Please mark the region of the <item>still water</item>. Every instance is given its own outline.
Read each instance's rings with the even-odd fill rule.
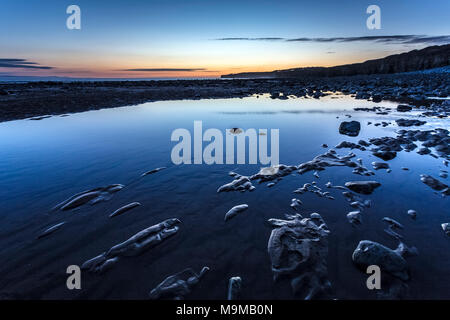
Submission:
[[[202,120],[204,130],[215,127],[223,132],[228,128],[280,129],[280,164],[297,165],[325,152],[324,143],[331,148],[341,142],[395,135],[396,125],[374,127],[367,123],[415,116],[392,113],[388,115],[352,111],[356,107],[374,107],[373,103],[336,95],[317,100],[307,99],[273,100],[265,96],[257,98],[157,102],[134,106],[72,114],[65,117],[56,116],[38,121],[24,120],[0,123],[0,298],[37,299],[146,299],[150,290],[171,275],[191,266],[197,273],[205,265],[211,269],[186,299],[225,299],[229,277],[240,276],[243,280],[242,299],[294,299],[287,280],[274,283],[266,245],[271,231],[266,222],[270,218],[283,218],[286,213],[294,213],[289,205],[292,198],[299,197],[303,202],[301,214],[320,213],[330,229],[328,267],[334,297],[340,299],[373,299],[377,296],[365,286],[367,275],[352,264],[351,255],[360,240],[373,240],[395,249],[398,243],[383,231],[387,225],[381,219],[386,216],[401,222],[405,228],[400,230],[406,244],[418,248],[419,255],[408,259],[412,279],[407,282],[409,298],[450,299],[450,237],[446,237],[440,227],[441,223],[450,222],[449,202],[420,181],[420,174],[428,174],[438,178],[439,169],[447,169],[439,158],[403,152],[390,162],[392,173],[380,170],[370,178],[383,184],[372,195],[363,197],[372,200],[373,206],[363,212],[363,224],[357,228],[349,224],[345,216],[352,209],[338,189],[328,189],[336,199],[331,200],[308,193],[298,196],[292,192],[307,182],[315,181],[322,189],[329,180],[335,185],[343,185],[346,181],[365,180],[347,167],[332,167],[320,172],[319,180],[310,172],[303,175],[294,174],[286,177],[272,188],[258,183],[254,192],[216,193],[218,187],[231,181],[228,171],[250,176],[259,171],[261,165],[173,165],[170,156],[174,143],[169,140],[174,129],[183,128],[193,132],[194,120]],[[66,268],[70,265],[78,265],[123,241],[143,229],[172,217],[182,220],[179,233],[138,256],[124,259],[103,275],[82,272],[82,290],[69,291],[66,287]],[[117,183],[127,186],[109,200],[92,206],[88,204],[71,211],[51,211],[52,207],[78,192]],[[345,114],[362,123],[359,137],[349,137],[338,134],[339,123],[348,119]],[[224,223],[224,215],[231,207],[245,203],[249,205],[249,210]],[[118,208],[136,200],[143,205],[113,219],[107,217]],[[380,161],[367,151],[352,150],[370,170],[372,161]],[[449,120],[427,119],[428,123],[419,129],[449,128]],[[65,226],[47,237],[37,240],[37,235],[47,228],[65,220]],[[167,169],[145,177],[140,174],[159,166]],[[408,209],[415,209],[419,216],[413,221],[406,213]],[[385,101],[377,105],[396,108],[394,103]],[[337,154],[346,155],[349,149],[339,149]],[[439,179],[449,185],[448,179]]]

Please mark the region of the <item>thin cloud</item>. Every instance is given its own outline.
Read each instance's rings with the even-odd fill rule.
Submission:
[[[384,36],[370,36],[348,37],[331,37],[311,38],[307,37],[293,38],[248,38],[244,37],[226,38],[219,38],[214,40],[223,41],[274,41],[299,42],[333,43],[360,42],[370,42],[390,44],[422,44],[445,43],[450,43],[450,35],[435,36],[417,35],[386,35]]]
[[[227,38],[221,38],[215,39],[213,40],[222,41],[275,41],[286,40],[285,38],[273,37],[266,37],[254,38],[242,37],[244,38],[236,37],[231,37]]]
[[[119,71],[136,72],[190,72],[201,71],[205,71],[208,69],[202,68],[138,68],[134,69],[124,69]]]
[[[5,58],[0,58],[0,68],[13,68],[34,69],[53,69],[53,67],[39,65],[38,63],[28,61],[25,59],[19,59],[11,58],[13,59]]]

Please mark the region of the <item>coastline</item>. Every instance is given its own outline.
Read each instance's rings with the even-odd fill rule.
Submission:
[[[300,97],[320,98],[330,92],[340,92],[353,95],[358,99],[365,99],[376,103],[382,100],[387,100],[427,107],[434,101],[428,97],[446,98],[450,94],[448,74],[444,72],[438,73],[414,72],[409,73],[323,78],[297,79],[246,79],[180,80],[134,81],[45,82],[7,83],[0,84],[0,122],[38,117],[71,113],[141,104],[148,102],[175,100],[215,99],[220,98],[239,98],[269,93],[272,98],[287,99],[291,96]]]

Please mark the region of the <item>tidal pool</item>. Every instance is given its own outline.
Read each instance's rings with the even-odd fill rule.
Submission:
[[[0,299],[147,299],[149,292],[168,276],[190,267],[197,271],[206,265],[211,269],[185,299],[226,299],[229,277],[242,277],[242,299],[294,299],[288,280],[274,281],[267,249],[271,229],[266,223],[269,218],[281,218],[295,212],[290,206],[292,197],[302,200],[300,214],[319,212],[330,228],[328,262],[329,279],[332,284],[332,296],[338,299],[374,299],[378,295],[366,287],[367,274],[353,264],[351,257],[360,240],[373,240],[394,249],[399,243],[385,232],[386,224],[381,218],[390,217],[403,224],[404,229],[399,231],[407,245],[416,247],[419,255],[407,259],[412,277],[407,283],[407,299],[450,299],[450,238],[441,230],[441,223],[450,222],[449,201],[420,181],[420,174],[428,174],[449,185],[448,178],[439,178],[439,170],[448,170],[441,159],[410,152],[401,152],[389,162],[392,172],[372,169],[371,162],[380,160],[367,151],[352,150],[375,175],[368,178],[353,174],[350,167],[330,167],[315,177],[312,171],[301,175],[294,172],[269,188],[266,183],[256,184],[253,192],[216,193],[217,188],[231,181],[230,170],[242,175],[253,175],[261,169],[261,164],[227,165],[173,165],[170,152],[176,143],[171,141],[171,133],[180,127],[193,131],[194,121],[201,120],[205,129],[279,129],[280,164],[296,165],[310,160],[345,140],[356,143],[361,139],[394,135],[399,128],[393,120],[401,118],[415,118],[417,113],[378,115],[372,112],[354,111],[355,107],[381,106],[395,108],[398,104],[386,101],[377,104],[340,95],[332,95],[319,99],[274,100],[264,96],[257,98],[157,102],[134,106],[72,114],[66,117],[55,116],[37,121],[23,120],[0,123]],[[169,218],[178,218],[181,222],[178,233],[163,243],[137,256],[125,258],[107,272],[100,274],[82,272],[82,289],[69,291],[66,286],[68,265],[79,265],[146,228]],[[353,210],[338,189],[326,189],[325,184],[341,185],[353,180],[376,180],[382,184],[372,195],[361,197],[372,201],[372,206],[364,211],[362,225],[355,227],[348,222],[346,214]],[[54,206],[79,192],[112,184],[122,184],[126,186],[107,201],[66,211],[52,210]],[[308,192],[299,196],[292,192],[312,180],[336,199],[330,200]],[[339,134],[339,123],[352,120],[361,122],[361,130],[357,138]],[[420,118],[427,121],[427,125],[405,129],[449,128],[449,119]],[[249,208],[225,223],[224,214],[238,204],[248,204]],[[133,201],[142,204],[112,219],[108,215]],[[43,230],[65,221],[59,229],[45,237],[36,239]],[[142,177],[143,172],[162,167],[166,169]],[[418,212],[414,221],[406,212],[411,208]],[[382,121],[392,122],[386,127],[372,125]],[[350,149],[336,149],[338,154],[345,155]]]

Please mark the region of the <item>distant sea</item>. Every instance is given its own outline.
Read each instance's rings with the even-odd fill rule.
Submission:
[[[19,83],[29,82],[46,81],[71,82],[101,81],[151,81],[174,80],[200,80],[221,79],[216,77],[188,78],[178,78],[174,77],[162,78],[81,78],[59,77],[46,77],[24,76],[0,76],[0,83],[12,83],[10,82]]]

